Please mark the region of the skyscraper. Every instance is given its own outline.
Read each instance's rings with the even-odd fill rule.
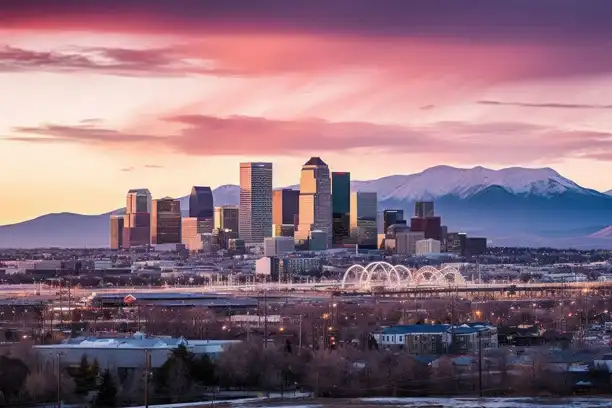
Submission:
[[[239,206],[224,205],[224,206],[215,207],[214,212],[214,229],[221,230],[229,230],[238,233],[239,225]]]
[[[273,224],[284,225],[294,224],[295,218],[299,210],[299,197],[300,191],[291,189],[282,189],[273,191]]]
[[[120,215],[111,215],[110,220],[110,249],[118,249],[123,248],[123,238],[124,220],[124,216]]]
[[[240,163],[240,196],[239,219],[239,236],[246,243],[263,243],[265,237],[272,237],[272,163],[252,162],[250,163]]]
[[[331,180],[329,166],[318,157],[313,157],[303,165],[301,172],[299,204],[299,220],[298,231],[294,234],[297,241],[305,242],[309,237],[311,231],[316,230],[321,230],[327,234],[328,247],[331,247],[332,237],[332,209]]]
[[[373,249],[377,248],[378,239],[377,216],[377,193],[373,192],[353,192],[351,195],[351,200],[350,221],[351,235],[355,238],[358,245],[364,248]]]
[[[214,205],[213,194],[210,187],[193,186],[189,200],[189,217],[191,218],[208,219],[213,220],[214,210]]]
[[[130,248],[136,246],[145,246],[150,244],[151,224],[150,214],[152,205],[151,194],[148,189],[132,189],[128,191],[126,198],[126,213],[124,219],[122,239],[122,244],[124,248]]]
[[[399,223],[404,225],[407,223],[404,219],[404,214],[403,210],[383,210],[383,233],[387,233],[388,226],[394,225]]]
[[[145,213],[150,213],[152,204],[152,197],[150,191],[147,189],[132,189],[128,191],[126,199],[126,214]]]
[[[151,244],[180,244],[182,239],[181,234],[181,216],[180,201],[167,197],[153,201],[151,217]]]
[[[414,216],[418,218],[422,218],[433,217],[435,216],[434,209],[434,202],[430,201],[418,201],[416,202],[415,203],[415,211]]]
[[[346,172],[332,172],[331,178],[332,182],[332,222],[333,226],[332,231],[333,238],[332,240],[334,245],[341,245],[350,235],[350,173]]]

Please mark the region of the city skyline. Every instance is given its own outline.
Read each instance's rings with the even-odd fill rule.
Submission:
[[[612,59],[608,58],[612,35],[607,18],[612,12],[612,4],[600,2],[577,14],[578,0],[493,2],[477,0],[471,13],[449,0],[415,3],[390,0],[382,7],[374,1],[312,1],[298,8],[286,2],[241,2],[239,7],[226,7],[216,2],[114,1],[6,1],[0,2],[0,109],[0,172],[11,175],[0,180],[5,212],[0,213],[0,225],[22,221],[48,213],[68,211],[84,214],[99,214],[117,207],[130,187],[146,186],[158,196],[182,196],[193,185],[217,186],[240,181],[234,163],[254,160],[273,163],[280,169],[298,169],[306,157],[321,155],[332,168],[350,171],[355,181],[395,174],[410,174],[441,163],[467,168],[480,165],[496,169],[510,166],[551,167],[584,186],[606,192],[612,185],[606,175],[612,173],[612,124],[608,118],[612,105]],[[297,183],[294,170],[275,174],[275,188]]]

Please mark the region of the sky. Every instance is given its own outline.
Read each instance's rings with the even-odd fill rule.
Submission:
[[[350,171],[353,179],[371,179],[393,174],[411,174],[436,165],[504,167],[551,167],[581,185],[603,191],[612,186],[612,2],[581,0],[473,0],[464,3],[453,0],[314,0],[299,2],[280,0],[61,0],[1,0],[0,13],[0,224],[17,222],[51,212],[103,213],[123,205],[127,189],[149,187],[154,197],[187,195],[193,185],[215,186],[238,182],[240,161],[273,161],[275,186],[297,183],[300,167],[311,155],[321,156],[334,171]]]

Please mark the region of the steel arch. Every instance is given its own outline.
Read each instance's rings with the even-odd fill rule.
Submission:
[[[450,285],[465,285],[466,281],[457,268],[449,266],[439,269],[432,266],[425,266],[415,271],[403,265],[393,265],[384,261],[372,262],[364,266],[359,264],[353,265],[346,270],[341,281],[341,288],[345,288],[349,285],[353,285],[366,289],[370,289],[373,284],[373,277],[382,276],[380,283],[387,287],[395,288],[413,286]]]
[[[372,281],[372,277],[378,270],[382,270],[385,274],[386,282],[385,280],[386,285],[390,285],[393,287],[399,286],[401,282],[401,278],[394,266],[385,261],[379,261],[368,264],[365,268],[366,272],[366,279],[364,284],[369,287]]]
[[[420,285],[423,281],[429,284],[438,282],[440,276],[440,272],[437,268],[430,266],[425,266],[419,269],[418,269],[414,277],[414,284]],[[427,275],[425,274],[429,274],[429,278]]]
[[[348,268],[345,272],[343,276],[343,278],[341,282],[341,287],[343,288],[345,287],[347,278],[350,276],[351,272],[356,271],[359,273],[359,277],[358,282],[361,283],[362,278],[365,271],[365,269],[362,265],[356,264]]]
[[[402,277],[403,282],[408,283],[412,283],[413,279],[413,272],[407,267],[403,265],[395,265],[394,267],[400,277]]]

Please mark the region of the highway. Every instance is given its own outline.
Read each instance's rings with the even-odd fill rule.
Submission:
[[[267,292],[271,294],[275,292],[286,294],[290,292],[297,295],[301,292],[317,293],[320,295],[340,292],[348,294],[353,293],[367,293],[378,292],[391,293],[447,292],[451,291],[466,292],[491,292],[508,290],[512,287],[515,291],[578,290],[583,290],[587,291],[597,289],[612,290],[612,282],[576,282],[554,283],[473,283],[469,282],[455,285],[424,284],[416,285],[405,284],[383,286],[367,288],[349,284],[344,285],[339,281],[328,281],[315,283],[277,283],[234,285],[183,286],[161,287],[117,287],[85,288],[75,287],[71,289],[71,298],[77,300],[92,293],[103,294],[130,294],[163,292],[174,293],[218,293],[250,295]],[[48,287],[31,284],[32,285],[0,285],[0,298],[23,298],[31,300],[40,299],[51,299],[59,297],[59,287]],[[64,288],[62,297],[67,298],[67,289]]]

